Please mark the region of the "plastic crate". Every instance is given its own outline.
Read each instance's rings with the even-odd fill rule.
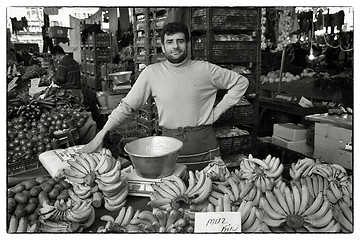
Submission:
[[[240,153],[249,152],[252,148],[252,138],[250,134],[246,134],[248,135],[243,135],[231,137],[217,137],[217,139],[220,149],[221,154],[225,154]]]
[[[257,26],[257,22],[259,18],[259,10],[256,8],[247,7],[239,8],[232,8],[196,8],[192,10],[192,14],[191,25],[193,30],[221,29],[224,30],[228,29],[235,30],[244,30],[253,29]]]
[[[34,156],[28,159],[20,159],[16,162],[7,164],[7,175],[9,176],[13,176],[18,174],[22,174],[28,172],[28,171],[37,169],[41,167],[42,167],[42,165],[37,156]]]
[[[252,105],[240,105],[238,106],[233,106],[220,116],[220,118],[216,121],[215,125],[219,126],[222,125],[237,125],[243,123],[249,123],[253,122],[254,118],[254,110]]]

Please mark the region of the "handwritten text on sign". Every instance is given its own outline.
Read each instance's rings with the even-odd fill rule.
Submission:
[[[200,212],[195,214],[195,224],[194,233],[204,233],[206,232],[211,233],[218,233],[237,232],[241,232],[241,212]]]

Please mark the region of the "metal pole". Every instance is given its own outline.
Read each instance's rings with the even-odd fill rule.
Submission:
[[[280,77],[278,85],[278,93],[280,93],[282,78],[283,71],[284,65],[285,55],[285,51],[286,47],[284,47],[282,51],[281,65],[280,68]]]

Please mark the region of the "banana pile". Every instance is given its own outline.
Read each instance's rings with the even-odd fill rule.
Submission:
[[[100,217],[100,221],[101,220],[106,222],[106,224],[98,227],[97,232],[100,233],[108,232],[113,233],[118,233],[127,232],[126,227],[127,226],[129,225],[130,221],[140,213],[140,209],[135,211],[133,207],[131,206],[125,207],[124,205],[119,211],[118,215],[114,218],[113,216],[109,215],[104,215]]]
[[[281,175],[283,171],[284,167],[279,158],[273,157],[269,154],[264,160],[256,158],[249,154],[248,158],[243,159],[240,163],[240,168],[234,171],[238,178],[243,179],[247,179],[255,183],[256,186],[261,189],[262,193],[273,188],[277,181],[281,179]]]
[[[167,210],[153,209],[153,212],[147,210],[141,211],[135,216],[131,220],[129,224],[126,228],[128,232],[134,232],[157,233],[194,233],[194,227],[193,222],[183,208],[176,209],[172,208],[168,208]]]
[[[305,158],[303,159],[299,159],[295,164],[294,161],[291,165],[291,168],[289,169],[289,173],[291,177],[293,180],[297,180],[301,177],[308,176],[306,175],[311,175],[314,167],[316,164],[314,159],[309,158]]]
[[[170,176],[165,179],[161,179],[161,182],[158,182],[151,184],[153,191],[150,192],[150,200],[147,205],[154,208],[159,208],[165,210],[170,207],[174,208],[178,208],[186,206],[200,204],[206,201],[212,189],[212,181],[208,175],[202,170],[200,171],[189,171],[188,185],[186,186],[185,182],[179,177],[174,175]]]
[[[94,223],[95,219],[95,211],[91,203],[91,200],[83,200],[79,202],[75,202],[70,197],[65,203],[65,199],[56,200],[52,206],[48,201],[44,201],[42,205],[39,209],[39,217],[40,225],[39,230],[42,232],[82,232],[82,230],[88,228]]]
[[[69,180],[73,185],[73,192],[81,199],[92,199],[95,207],[100,207],[102,200],[106,209],[110,211],[115,211],[120,209],[125,205],[128,192],[127,182],[121,175],[121,163],[114,158],[110,150],[103,147],[100,152],[96,152],[89,154],[85,153],[81,153],[77,155],[74,155],[74,159],[68,161],[69,167],[63,170],[63,174],[67,180]]]
[[[215,157],[215,159],[204,168],[203,171],[209,176],[212,181],[219,181],[224,182],[230,176],[230,172],[227,168],[224,161],[219,157]]]

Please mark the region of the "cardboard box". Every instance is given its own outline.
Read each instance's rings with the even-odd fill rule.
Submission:
[[[324,123],[315,123],[315,135],[321,136],[326,138],[330,138],[340,140],[347,142],[352,142],[353,132],[352,130],[340,127],[338,127],[332,124]]]
[[[333,163],[339,164],[345,168],[352,170],[352,156],[352,152],[340,149],[336,151],[333,150],[325,147],[319,147],[319,146],[314,148],[313,158],[319,159],[320,162]]]
[[[272,138],[272,143],[281,147],[298,152],[306,155],[311,154],[312,154],[313,150],[313,147],[307,144],[306,143],[306,139],[298,141],[292,141],[273,135]]]
[[[340,140],[332,138],[320,136],[315,134],[314,139],[314,147],[320,147],[330,149],[334,151],[340,149],[344,149],[347,142]]]
[[[309,131],[305,128],[301,126],[291,123],[285,123],[281,124],[274,124],[273,131],[273,135],[287,140],[294,141],[306,140],[307,136]]]

